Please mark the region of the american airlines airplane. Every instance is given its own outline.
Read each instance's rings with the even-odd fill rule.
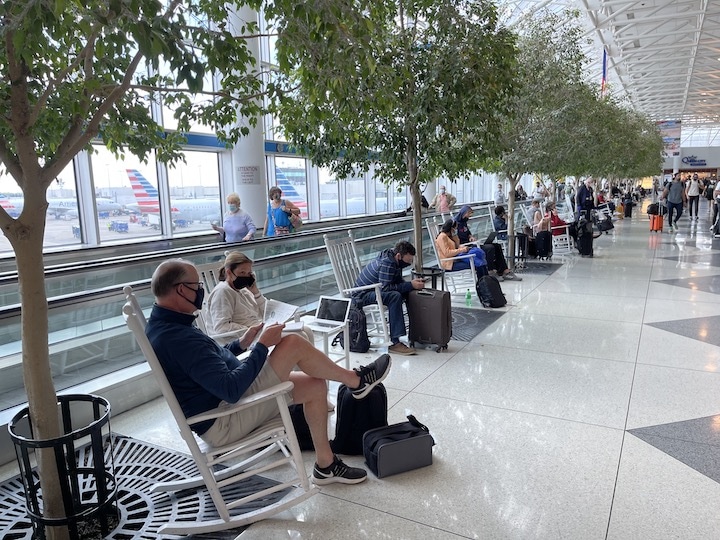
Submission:
[[[57,218],[77,218],[79,214],[77,206],[77,200],[74,198],[51,198],[47,198],[49,204],[47,213]],[[0,205],[11,217],[15,218],[19,216],[24,206],[24,198],[18,197],[9,198],[0,194]],[[114,212],[122,210],[122,206],[111,199],[99,197],[95,199],[98,215],[105,213],[110,214]]]
[[[171,211],[174,220],[180,220],[206,222],[210,222],[214,220],[220,220],[220,203],[219,199],[173,199]],[[126,169],[137,203],[125,204],[126,209],[142,214],[160,214],[158,190],[138,170]]]

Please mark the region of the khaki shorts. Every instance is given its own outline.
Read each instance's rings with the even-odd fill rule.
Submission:
[[[276,400],[272,399],[239,412],[216,419],[213,425],[200,437],[207,443],[214,447],[222,446],[240,439],[279,414]],[[265,363],[256,378],[248,389],[243,395],[243,397],[278,384],[282,382],[269,364]],[[234,406],[223,401],[218,408]]]

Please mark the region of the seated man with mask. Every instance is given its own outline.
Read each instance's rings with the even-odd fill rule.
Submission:
[[[381,284],[381,292],[382,302],[386,306],[388,313],[391,342],[387,352],[403,355],[415,355],[416,351],[400,341],[400,337],[406,335],[406,330],[403,312],[403,303],[407,298],[410,291],[424,288],[425,281],[420,277],[407,282],[402,277],[403,269],[411,265],[416,252],[415,248],[410,242],[400,241],[391,249],[384,250],[362,270],[354,286],[358,287],[377,284]],[[371,304],[377,303],[375,289],[353,292],[353,299],[360,307]]]
[[[367,366],[350,370],[342,368],[299,336],[281,337],[282,324],[256,325],[240,338],[223,347],[194,327],[195,311],[203,305],[204,290],[197,268],[188,261],[173,259],[160,264],[153,274],[151,286],[155,301],[145,331],[185,416],[190,417],[233,403],[244,397],[285,381],[293,381],[292,403],[302,404],[315,449],[316,460],[312,476],[313,483],[320,485],[335,483],[356,484],[366,480],[366,470],[346,465],[334,454],[328,441],[327,380],[345,383],[354,399],[363,399],[388,375],[392,360],[386,353]],[[208,445],[219,448],[243,437],[278,414],[276,401],[271,400],[249,410],[241,410],[214,420],[194,424],[193,429]],[[249,348],[249,356],[242,361],[235,356]]]
[[[227,256],[219,273],[220,281],[210,294],[207,304],[207,320],[208,332],[218,341],[222,344],[232,341],[236,337],[240,337],[250,328],[263,322],[265,309],[267,300],[259,289],[252,270],[253,261],[240,251],[231,251]],[[290,333],[298,333],[310,342],[314,343],[313,331],[304,326],[296,332],[284,332],[284,336]],[[236,332],[235,336],[227,336],[232,332]]]

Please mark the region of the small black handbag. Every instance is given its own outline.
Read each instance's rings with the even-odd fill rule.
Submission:
[[[426,426],[422,424],[412,415],[408,415],[408,421],[366,431],[363,436],[363,453],[367,464],[371,471],[379,478],[388,476],[431,465],[432,461],[432,447],[435,443]]]

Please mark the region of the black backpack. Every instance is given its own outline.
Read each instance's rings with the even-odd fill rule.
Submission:
[[[383,384],[379,382],[364,399],[355,399],[352,395],[352,391],[346,386],[341,383],[338,392],[336,411],[336,422],[335,437],[331,442],[332,452],[347,455],[363,455],[362,439],[365,432],[371,429],[388,425],[387,418],[388,403],[386,390]]]
[[[349,349],[351,352],[364,353],[370,349],[370,342],[367,331],[367,325],[366,316],[363,309],[353,304],[350,308],[348,317],[350,345]],[[345,349],[344,338],[344,332],[340,332],[333,340],[332,346],[339,344]]]
[[[476,284],[476,292],[483,306],[494,308],[504,307],[507,303],[506,299],[503,293],[498,280],[493,276],[486,275],[479,278]]]

